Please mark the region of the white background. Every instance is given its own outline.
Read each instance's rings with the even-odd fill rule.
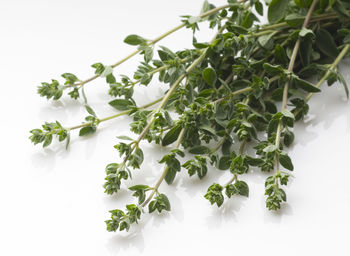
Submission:
[[[345,100],[343,89],[339,84],[329,88],[324,85],[322,93],[314,96],[310,103],[311,110],[305,121],[297,124],[295,128],[296,141],[289,151],[295,166],[294,178],[286,190],[289,200],[277,214],[265,210],[264,182],[266,175],[254,169],[242,178],[251,186],[249,199],[237,197],[226,200],[222,207],[211,206],[203,197],[208,186],[214,182],[225,183],[230,177],[229,173],[211,169],[208,176],[201,181],[182,172],[171,186],[164,184],[159,189],[170,197],[172,208],[171,213],[144,215],[139,225],[132,227],[129,233],[107,233],[104,220],[109,218],[108,209],[124,208],[125,204],[136,201],[126,189],[128,181],[117,196],[108,196],[103,193],[104,168],[107,163],[119,161],[113,145],[117,143],[116,135],[129,135],[127,122],[131,119],[124,117],[102,124],[96,135],[89,138],[80,138],[73,131],[70,150],[66,151],[63,144],[54,143],[47,149],[32,145],[28,139],[30,130],[38,127],[45,121],[58,121],[67,126],[79,124],[86,114],[80,103],[64,97],[58,102],[47,101],[36,94],[36,88],[41,82],[56,78],[65,72],[71,72],[83,79],[91,76],[93,69],[89,66],[97,61],[110,65],[134,49],[122,43],[127,34],[136,33],[148,38],[153,38],[179,24],[179,15],[198,14],[203,1],[197,0],[162,1],[158,0],[137,1],[83,0],[38,1],[0,0],[0,87],[1,131],[0,208],[0,255],[180,255],[218,255],[222,254],[233,255],[349,255],[350,202],[349,169],[350,119],[349,102]],[[141,169],[134,172],[134,184],[143,183],[154,184],[163,167],[157,162],[167,149],[145,144],[145,161]],[[107,116],[116,112],[108,106],[107,85],[100,79],[86,86],[89,101],[99,116]],[[191,31],[180,31],[160,43],[174,50],[191,47]],[[140,88],[136,94],[139,103],[144,103],[161,95],[166,87],[156,82],[150,88]],[[137,58],[116,69],[115,74],[132,74],[137,64]],[[344,61],[341,67],[346,80],[350,81],[349,71],[350,61]],[[207,40],[212,37],[212,32],[203,28],[200,39]],[[226,3],[222,0],[212,2],[218,6]]]

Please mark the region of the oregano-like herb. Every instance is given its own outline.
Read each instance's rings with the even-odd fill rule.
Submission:
[[[126,205],[124,210],[110,210],[111,216],[106,222],[108,231],[129,230],[131,224],[138,223],[145,211],[161,213],[169,211],[177,205],[171,205],[171,199],[159,189],[164,180],[170,186],[177,178],[177,173],[185,169],[190,177],[204,179],[209,171],[214,168],[229,172],[232,177],[224,184],[216,182],[210,186],[204,196],[212,205],[222,206],[227,198],[235,196],[249,196],[249,186],[243,177],[254,167],[268,174],[265,182],[266,208],[270,210],[279,210],[287,200],[286,187],[295,168],[287,148],[293,143],[295,135],[293,131],[294,123],[304,118],[308,113],[309,107],[308,102],[315,93],[320,93],[322,83],[332,85],[338,81],[344,87],[347,98],[350,94],[346,82],[337,67],[340,61],[348,55],[350,44],[350,4],[345,0],[316,0],[304,1],[274,0],[265,2],[268,6],[264,15],[263,0],[228,0],[226,5],[216,7],[205,0],[199,16],[183,15],[181,24],[153,40],[146,39],[145,35],[131,34],[124,39],[125,43],[136,49],[131,54],[111,65],[96,63],[92,65],[95,75],[83,81],[71,73],[63,73],[63,83],[56,80],[43,83],[38,89],[39,95],[48,99],[59,100],[66,89],[72,99],[82,98],[87,115],[84,123],[67,128],[59,122],[46,122],[41,129],[31,130],[30,140],[35,144],[42,143],[44,147],[50,146],[55,136],[68,146],[72,130],[79,129],[79,136],[89,136],[96,132],[100,123],[125,115],[131,116],[130,130],[135,136],[117,135],[118,142],[114,147],[119,154],[120,159],[107,165],[104,189],[106,194],[116,194],[123,185],[123,180],[132,179],[133,169],[141,169],[144,161],[143,140],[169,149],[158,162],[164,166],[155,184],[134,184],[128,188],[137,201]],[[107,103],[119,113],[108,117],[100,118],[88,102],[83,87],[99,77],[105,78],[108,85],[108,94],[115,98]],[[159,41],[181,28],[189,28],[193,34],[193,48],[175,52],[164,46],[156,46]],[[162,83],[169,86],[162,97],[140,107],[132,96],[138,85],[148,86],[156,78]],[[143,55],[143,59],[133,74],[123,75],[118,80],[113,73],[115,68],[137,54]],[[197,37],[200,22],[207,22],[213,31],[213,39],[209,42],[200,42]],[[263,25],[259,21],[266,14],[269,22]],[[254,148],[255,154],[248,154],[247,148]],[[319,79],[316,84],[310,82],[312,78]],[[187,161],[182,159],[187,155]]]

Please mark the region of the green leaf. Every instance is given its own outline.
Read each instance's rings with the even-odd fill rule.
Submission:
[[[309,82],[305,80],[301,79],[296,76],[293,76],[292,79],[292,84],[293,82],[295,86],[304,90],[307,92],[311,92],[313,93],[320,92],[321,90]]]
[[[96,126],[85,126],[87,127],[82,127],[84,128],[80,129],[79,134],[79,136],[87,136],[92,134],[96,132]]]
[[[190,16],[188,19],[189,24],[194,24],[200,21],[201,19],[201,17],[197,16]]]
[[[333,10],[334,10],[341,16],[345,18],[350,18],[350,15],[348,11],[345,7],[341,1],[335,1],[334,5],[332,6]],[[349,1],[345,1],[348,3],[349,3]]]
[[[53,136],[51,135],[53,134],[49,134],[45,136],[45,141],[44,139],[43,147],[46,147],[50,145],[52,141]]]
[[[289,26],[298,28],[301,27],[305,19],[305,16],[303,16],[297,13],[293,13],[291,14],[286,16],[285,20],[286,22]]]
[[[66,84],[74,84],[77,80],[78,82],[78,78],[73,74],[69,73],[65,73],[61,75],[62,77],[66,79],[65,85]]]
[[[207,154],[211,151],[210,150],[208,147],[204,146],[199,145],[201,146],[196,146],[190,149],[189,152],[192,154]]]
[[[129,35],[124,39],[124,42],[130,45],[139,45],[147,42],[146,39],[143,38],[137,35],[133,34]]]
[[[140,190],[145,190],[151,188],[147,185],[143,185],[142,184],[138,185],[135,185],[128,188],[128,189],[133,191]]]
[[[264,160],[263,160],[259,158],[255,158],[248,156],[246,158],[247,163],[252,166],[258,166],[264,163]]]
[[[115,137],[122,140],[126,140],[133,141],[133,139],[127,136],[123,135]]]
[[[89,105],[85,104],[85,108],[88,113],[93,116],[96,117],[96,113],[94,111]]]
[[[66,139],[66,147],[65,145],[66,151],[68,149],[70,142],[70,134],[68,131]]]
[[[288,147],[293,143],[294,139],[294,134],[288,130],[288,131],[285,132],[284,137],[284,141],[283,141],[286,146]]]
[[[271,47],[270,41],[277,32],[272,32],[272,33],[265,35],[260,36],[258,39],[258,41],[261,46],[262,47],[268,49]]]
[[[130,108],[135,106],[133,102],[131,100],[123,99],[116,99],[111,101],[110,100],[109,105],[115,108],[116,109],[121,111],[130,109]]]
[[[176,141],[180,133],[182,128],[181,125],[177,125],[175,126],[169,130],[167,134],[163,137],[162,141],[162,145],[165,146],[166,146]]]
[[[275,57],[276,59],[279,63],[284,64],[288,63],[288,56],[287,56],[285,51],[283,47],[279,44],[276,44],[275,49]]]
[[[209,89],[205,89],[201,91],[198,95],[199,97],[203,97],[205,98],[210,96],[216,93],[216,90],[212,88],[207,88]]]
[[[161,201],[165,206],[165,208],[163,208],[167,211],[170,211],[171,209],[171,207],[170,202],[168,198],[165,194],[161,194],[157,197],[159,197],[159,201],[160,199]]]
[[[339,72],[338,75],[338,80],[340,81],[344,88],[346,95],[347,99],[349,99],[349,89],[345,79],[344,78]]]
[[[104,70],[103,71],[100,75],[101,78],[106,77],[112,74],[113,72],[113,68],[110,66],[105,66]]]
[[[269,22],[274,23],[278,22],[279,21],[284,18],[285,12],[287,8],[289,1],[290,0],[272,0],[268,8],[268,18]]]
[[[267,153],[271,153],[276,151],[277,149],[278,148],[274,145],[269,145],[263,149],[263,152]]]
[[[249,188],[246,182],[242,181],[238,181],[238,179],[234,184],[238,191],[239,195],[245,196],[248,197],[249,195]]]
[[[263,66],[264,70],[269,74],[272,76],[274,76],[282,74],[285,72],[283,68],[279,65],[272,65],[268,63],[264,63]]]
[[[149,210],[149,213],[151,213],[155,211],[156,209],[156,201],[154,200],[150,202],[148,206]]]
[[[103,64],[101,63],[96,63],[90,66],[94,68],[95,68],[95,74],[101,75],[101,74],[104,70],[105,68]]]
[[[262,16],[263,16],[264,13],[263,8],[263,4],[261,2],[257,1],[254,6],[255,6],[255,8],[258,14]]]
[[[176,172],[177,174],[176,170],[172,169],[173,168],[168,168],[168,170],[164,179],[169,185],[172,184],[176,176]]]
[[[314,37],[315,36],[314,32],[310,29],[304,28],[302,28],[299,33],[299,36],[302,37],[310,36]]]
[[[217,79],[217,76],[215,70],[212,68],[208,67],[203,70],[202,75],[204,79],[208,85],[214,86]]]
[[[287,169],[291,171],[293,171],[294,167],[290,158],[287,154],[288,153],[283,152],[279,154],[279,161],[282,166]]]
[[[316,44],[317,46],[320,50],[322,52],[326,55],[330,57],[335,58],[338,56],[338,52],[337,47],[332,35],[326,30],[324,29],[319,29],[316,33]]]
[[[230,168],[231,160],[232,162],[231,157],[232,156],[225,155],[227,156],[222,156],[219,160],[217,167],[220,170],[228,170]]]
[[[280,112],[282,113],[284,117],[289,118],[294,120],[294,116],[288,109],[284,109]]]

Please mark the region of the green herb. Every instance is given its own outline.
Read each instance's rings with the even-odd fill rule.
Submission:
[[[124,180],[130,179],[134,169],[140,169],[144,160],[142,140],[170,148],[158,162],[165,166],[155,185],[136,184],[128,188],[137,200],[125,206],[126,210],[110,210],[111,218],[106,221],[108,231],[129,230],[131,224],[138,222],[147,209],[149,213],[171,211],[171,200],[159,190],[161,183],[172,184],[181,170],[186,169],[190,177],[204,178],[210,170],[209,166],[230,172],[231,178],[225,184],[213,183],[204,196],[212,205],[222,206],[227,198],[235,196],[249,196],[249,186],[244,180],[244,176],[253,168],[259,168],[263,172],[271,172],[265,182],[266,207],[270,210],[279,210],[287,200],[285,188],[294,170],[293,162],[286,150],[294,141],[293,127],[295,122],[305,118],[309,109],[308,102],[314,93],[321,93],[320,86],[325,82],[332,86],[338,80],[344,87],[347,98],[349,94],[347,84],[337,68],[340,61],[347,56],[350,46],[350,4],[341,0],[304,1],[274,0],[268,2],[267,16],[269,23],[261,25],[258,20],[264,13],[262,0],[228,0],[228,4],[217,8],[205,0],[199,16],[184,15],[181,24],[153,40],[149,40],[140,35],[131,34],[123,40],[136,50],[113,65],[98,63],[92,65],[95,75],[82,81],[72,73],[63,73],[64,83],[54,80],[50,83],[42,83],[38,90],[39,95],[54,100],[60,99],[66,89],[70,90],[69,94],[74,100],[82,96],[87,115],[83,124],[66,128],[58,122],[44,124],[41,129],[32,129],[30,138],[34,144],[42,143],[44,147],[51,145],[54,135],[68,146],[71,130],[79,129],[79,136],[89,136],[96,132],[100,123],[125,115],[131,115],[130,129],[137,137],[121,135],[117,137],[119,141],[114,147],[119,153],[121,161],[106,165],[105,193],[112,194],[119,192]],[[83,87],[99,77],[104,78],[109,86],[108,94],[116,98],[107,103],[120,113],[101,119],[88,103]],[[156,73],[160,82],[169,86],[163,97],[140,107],[133,98],[134,86],[147,85],[153,81]],[[175,52],[164,46],[155,46],[161,39],[184,27],[193,31],[193,48]],[[143,55],[143,60],[131,76],[122,75],[119,81],[113,74],[113,69],[137,54]],[[214,36],[210,42],[197,41],[198,22],[208,22]],[[247,154],[247,147],[253,148],[256,154]],[[318,78],[318,84],[310,83],[311,78]],[[265,140],[258,140],[258,134],[265,135]],[[192,156],[186,162],[182,158],[186,155]],[[157,104],[153,109],[146,109]],[[281,108],[276,107],[280,101]]]

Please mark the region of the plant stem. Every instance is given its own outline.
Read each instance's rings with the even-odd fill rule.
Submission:
[[[147,74],[151,76],[157,73],[167,69],[167,68],[171,66],[169,65],[165,65],[148,72]],[[140,81],[141,83],[141,79],[137,79],[139,80],[136,80],[132,82],[131,83],[132,87],[133,86],[139,83]],[[189,59],[191,58],[184,58],[186,59],[182,59],[178,62],[180,63],[184,63],[191,60]]]
[[[339,16],[338,14],[334,12],[329,12],[331,13],[325,13],[313,16],[312,18],[311,16],[309,22],[313,23],[314,22],[322,21],[323,20],[334,19],[338,17]],[[258,31],[272,30],[284,27],[288,27],[289,26],[287,22],[282,22],[280,23],[279,23],[271,25],[263,25],[261,29]],[[348,11],[349,12],[350,14],[350,11]]]
[[[293,72],[293,70],[296,58],[300,45],[300,38],[298,38],[293,49],[293,50],[289,64],[288,69],[288,71]],[[305,18],[302,28],[306,28],[310,20],[310,18],[315,7],[318,1],[319,0],[314,0],[311,5]],[[282,112],[286,108],[288,96],[289,82],[289,78],[285,85],[283,92],[282,106],[281,108]],[[280,120],[278,124],[277,130],[276,133],[275,145],[278,149],[280,148],[280,144],[282,128],[282,121]],[[275,155],[276,161],[276,172],[278,172],[279,166],[279,159],[277,151]]]
[[[146,200],[142,203],[141,207],[145,207],[152,199],[154,195],[158,190],[159,187],[164,179],[166,175],[168,170],[168,166],[166,165],[164,169],[162,174],[153,188],[152,192],[151,193]],[[185,133],[186,128],[182,128],[182,129],[176,142],[175,148],[173,149],[178,149],[181,143]]]
[[[125,156],[125,157],[119,168],[122,169],[125,167],[127,161],[131,155],[138,146],[141,141],[147,133],[155,121],[156,119],[156,114],[160,112],[161,110],[165,105],[169,99],[176,90],[184,78],[198,65],[202,62],[206,55],[207,49],[209,48],[204,48],[206,49],[203,49],[201,54],[185,71],[185,73],[180,76],[173,84],[170,89],[165,95],[162,99],[160,104],[157,109],[153,112],[153,116],[152,118],[148,123],[139,136],[134,142],[133,146],[131,149],[129,154]],[[219,29],[219,30],[211,41],[210,43],[211,43],[216,39],[217,35],[221,33],[225,28],[224,26]]]
[[[335,68],[344,57],[349,50],[350,48],[350,44],[346,44],[342,51],[339,54],[335,60],[330,66],[325,74],[318,82],[315,86],[318,88],[322,85],[329,76],[334,68]],[[313,94],[314,93],[309,93],[307,97],[306,96],[306,101],[309,101]]]
[[[150,41],[146,44],[149,46],[156,44],[156,43],[185,26],[185,22],[171,29],[153,40]],[[228,4],[221,6],[210,10],[200,15],[201,19],[209,16],[220,11],[221,10],[228,8],[232,5]],[[131,53],[122,59],[111,65],[112,69],[120,65],[134,56],[141,52],[141,50],[136,50]],[[99,77],[99,75],[97,74],[79,83],[75,84],[75,86],[83,86]]]
[[[126,115],[132,112],[132,110],[128,110],[121,112],[117,114],[100,119],[99,118],[99,122],[102,122],[110,120],[121,116]],[[163,98],[164,97],[161,97],[147,104],[140,107],[140,109],[148,108],[149,107],[156,104],[156,103],[160,102]],[[88,122],[80,125],[74,126],[66,129],[68,130],[72,130],[77,129],[88,126],[94,123],[92,122]]]
[[[252,87],[248,87],[246,88],[245,88],[235,91],[224,97],[216,100],[212,103],[216,104],[219,103],[230,97],[232,97],[238,95],[242,93],[248,92],[252,90]]]

